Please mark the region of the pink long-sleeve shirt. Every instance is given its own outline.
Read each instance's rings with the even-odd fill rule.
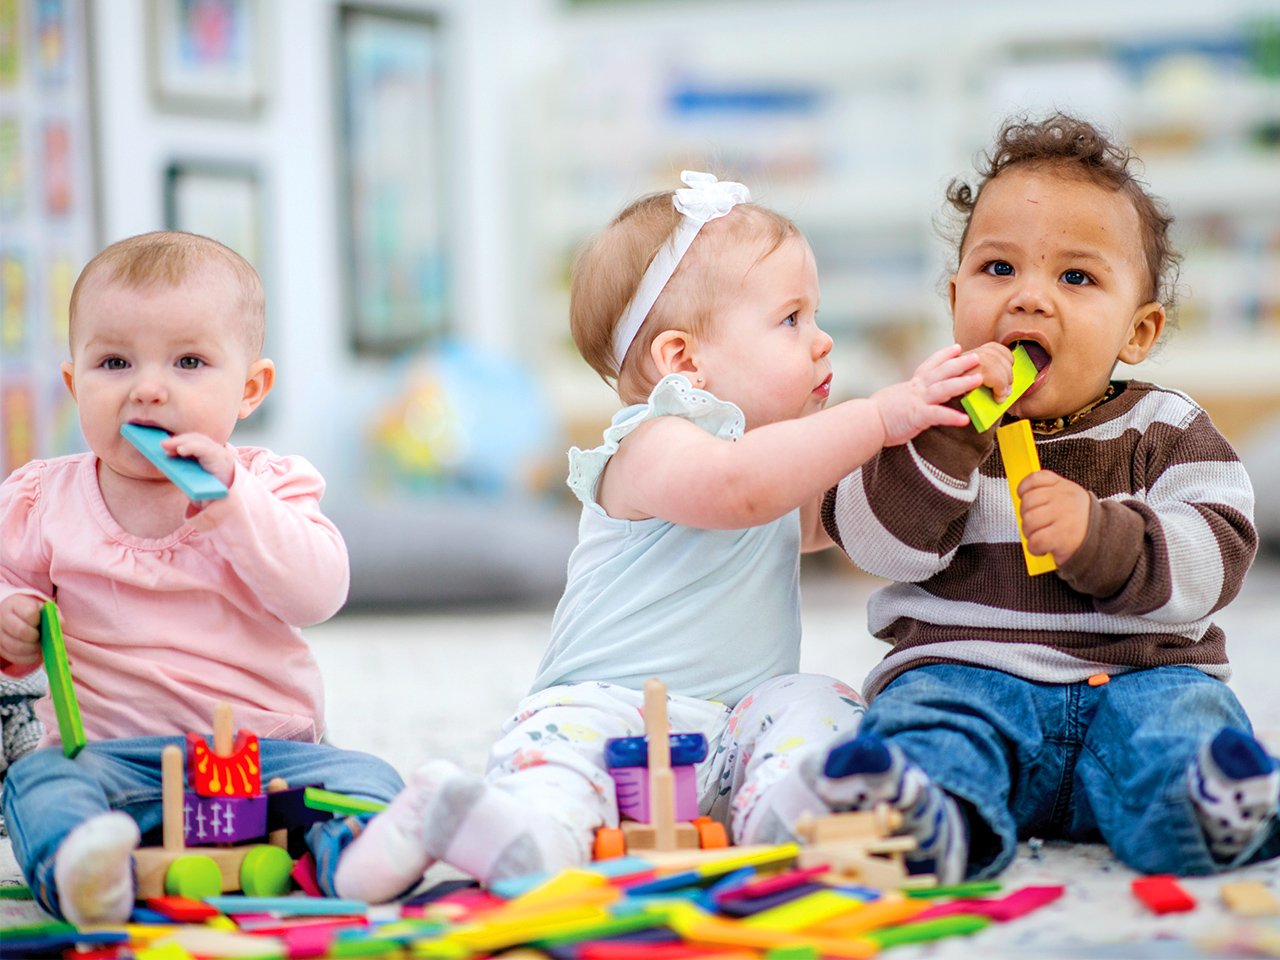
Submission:
[[[228,497],[209,504],[167,537],[147,540],[124,531],[109,513],[97,481],[97,459],[92,453],[32,462],[16,470],[0,487],[0,600],[19,592],[57,601],[87,740],[208,731],[217,700],[230,701],[235,726],[269,738],[317,741],[324,731],[322,676],[298,628],[326,620],[344,604],[349,584],[348,557],[341,535],[319,509],[325,481],[305,459],[240,447]],[[41,746],[60,743],[53,704],[46,695],[35,708],[46,729]],[[0,661],[0,672],[21,676],[40,666]]]

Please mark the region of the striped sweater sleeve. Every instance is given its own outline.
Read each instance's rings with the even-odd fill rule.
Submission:
[[[1093,596],[1095,608],[1104,613],[1141,615],[1155,622],[1178,624],[1199,620],[1222,608],[1237,594],[1256,552],[1258,539],[1253,522],[1254,493],[1246,471],[1232,448],[1200,407],[1190,404],[1181,420],[1173,422],[1158,417],[1146,426],[1134,452],[1132,467],[1136,488],[1133,499],[1103,501],[1095,506],[1085,544],[1059,574],[1073,587]],[[1130,571],[1122,581],[1108,585],[1097,584],[1098,570],[1126,568]]]
[[[821,510],[825,530],[852,561],[869,573],[899,581],[920,582],[947,568],[960,544],[968,515],[979,491],[978,467],[993,450],[994,430],[981,435],[969,428],[934,427],[904,446],[886,448],[827,493]]]

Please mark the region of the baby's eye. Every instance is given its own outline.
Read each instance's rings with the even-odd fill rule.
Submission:
[[[117,371],[125,369],[128,364],[123,358],[117,357],[107,357],[100,362],[100,366],[105,369],[111,371]]]
[[[1094,283],[1092,279],[1085,271],[1071,269],[1066,271],[1061,275],[1062,281],[1069,285],[1086,285]]]
[[[794,312],[785,317],[782,324],[793,327],[798,325],[798,312]]]
[[[1015,273],[1012,265],[1005,261],[999,260],[996,260],[985,263],[981,271],[996,276],[1011,276]]]
[[[188,355],[180,358],[177,364],[181,370],[194,370],[199,368],[204,365],[204,361],[197,357]]]

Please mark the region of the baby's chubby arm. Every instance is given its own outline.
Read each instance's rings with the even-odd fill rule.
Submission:
[[[821,494],[887,444],[900,444],[931,425],[967,423],[966,415],[942,404],[976,385],[978,376],[967,373],[975,364],[954,345],[936,353],[920,367],[910,381],[886,388],[868,399],[853,399],[799,419],[780,421],[750,430],[734,443],[719,439],[681,417],[660,417],[639,426],[621,445],[602,479],[601,502],[612,515],[626,518],[660,517],[671,522],[709,529],[740,529],[769,522],[803,506],[815,515]]]
[[[1238,592],[1257,549],[1258,539],[1252,520],[1254,500],[1251,482],[1234,451],[1203,412],[1197,413],[1175,437],[1157,429],[1146,432],[1133,461],[1145,494],[1139,497],[1101,500],[1088,492],[1087,530],[1080,545],[1067,564],[1059,563],[1057,575],[1075,589],[1094,598],[1095,607],[1104,613],[1138,615],[1160,623],[1188,623],[1204,618],[1225,606]]]
[[[236,462],[226,498],[207,503],[202,511],[191,516],[191,525],[206,533],[243,583],[253,590],[265,608],[281,620],[294,626],[306,626],[326,620],[344,604],[349,584],[349,564],[345,545],[335,525],[321,513],[319,505],[325,484],[319,473],[304,458],[276,456],[260,450],[252,463]]]
[[[44,601],[54,596],[55,587],[50,577],[50,558],[42,535],[41,510],[47,499],[42,485],[47,461],[32,461],[13,472],[0,486],[0,673],[11,676],[25,676],[40,664],[39,631],[40,611]]]

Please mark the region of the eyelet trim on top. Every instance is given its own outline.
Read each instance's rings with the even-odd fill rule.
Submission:
[[[603,512],[596,501],[596,488],[609,459],[617,452],[621,440],[643,423],[660,416],[677,416],[686,418],[718,438],[734,441],[743,435],[745,428],[745,416],[735,404],[719,399],[707,391],[695,388],[686,377],[680,374],[670,374],[656,384],[646,403],[629,406],[615,414],[614,423],[603,432],[603,445],[585,451],[575,447],[569,449],[569,473],[566,484],[586,506]]]

